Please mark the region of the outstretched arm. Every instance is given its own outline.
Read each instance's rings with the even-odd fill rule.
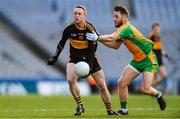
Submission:
[[[110,42],[106,42],[100,41],[101,43],[110,48],[117,49],[121,46],[122,42],[123,41],[116,41],[114,40]]]
[[[68,34],[66,30],[64,30],[63,33],[62,38],[58,44],[56,50],[56,52],[54,56],[48,59],[48,63],[46,64],[51,65],[52,65],[57,62],[58,57],[63,49],[68,38]]]
[[[57,59],[63,49],[67,40],[67,39],[62,38],[58,44],[56,50],[54,57],[57,57]]]
[[[122,42],[123,41],[118,39],[120,39],[120,36],[115,33],[108,35],[103,35],[99,36],[95,33],[87,33],[86,36],[88,40],[95,41],[97,40],[101,42],[108,47],[112,48],[117,49],[119,48]]]
[[[103,35],[99,36],[99,39],[98,39],[101,43],[102,41],[102,45],[103,44],[110,48],[118,49],[122,43],[122,41],[120,40],[116,40],[120,38],[118,37],[119,36],[115,37],[115,33],[114,33],[110,35]]]

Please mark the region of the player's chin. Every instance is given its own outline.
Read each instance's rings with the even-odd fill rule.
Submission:
[[[82,22],[79,20],[75,20],[74,22],[78,24],[78,23]]]
[[[116,29],[117,28],[121,26],[118,22],[117,24],[115,24]]]
[[[116,24],[115,23],[115,27],[118,28],[120,26]]]
[[[114,22],[115,28],[116,26],[117,28],[118,24]]]

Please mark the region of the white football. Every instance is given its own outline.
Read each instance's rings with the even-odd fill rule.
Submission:
[[[89,65],[85,62],[83,61],[81,61],[75,64],[75,72],[79,77],[83,78],[87,76],[88,76],[90,69]]]

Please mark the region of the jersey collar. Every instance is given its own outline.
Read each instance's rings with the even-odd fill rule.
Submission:
[[[78,25],[74,23],[76,28],[79,30],[85,30],[87,26],[85,21],[83,21],[84,27],[82,28],[78,26]]]
[[[128,21],[127,20],[124,24],[117,28],[120,30],[121,30],[129,25],[131,23]]]

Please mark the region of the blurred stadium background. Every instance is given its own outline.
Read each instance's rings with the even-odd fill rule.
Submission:
[[[66,80],[65,69],[69,53],[68,42],[60,56],[57,64],[52,67],[46,65],[47,59],[54,54],[57,44],[60,39],[62,31],[67,24],[72,21],[72,11],[75,5],[81,4],[86,6],[88,10],[88,16],[87,21],[91,22],[101,34],[111,33],[115,30],[112,15],[113,7],[116,5],[121,5],[126,6],[129,10],[131,15],[130,22],[136,26],[146,37],[151,30],[151,24],[155,21],[160,22],[162,31],[161,35],[166,52],[172,56],[174,62],[170,62],[165,59],[165,63],[168,73],[168,79],[166,82],[168,89],[167,93],[173,95],[180,94],[180,48],[180,0],[0,0],[0,95],[25,95],[29,94],[52,95],[63,95],[70,94]],[[107,83],[110,88],[115,87],[123,68],[128,64],[131,57],[125,47],[123,46],[118,50],[110,49],[100,44],[99,45],[97,53],[105,73]],[[79,84],[83,95],[88,95],[92,93],[86,80],[81,80]],[[138,84],[140,77],[131,84],[133,91],[138,91]],[[163,89],[164,84],[157,88]]]

